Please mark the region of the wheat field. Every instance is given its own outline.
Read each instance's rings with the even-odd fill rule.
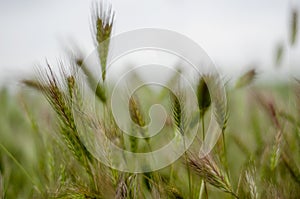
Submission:
[[[147,152],[158,149],[175,136],[182,137],[190,132],[192,127],[184,123],[190,118],[187,114],[190,107],[183,106],[185,87],[179,87],[176,94],[166,90],[161,90],[162,103],[168,104],[167,121],[161,135],[143,139],[123,134],[113,117],[108,94],[111,88],[107,83],[106,69],[108,52],[113,30],[115,13],[110,6],[103,8],[104,4],[99,3],[92,6],[91,12],[93,21],[91,31],[98,54],[102,72],[99,83],[84,62],[84,57],[80,52],[69,57],[68,64],[60,62],[55,65],[46,63],[44,69],[38,70],[36,76],[26,78],[19,83],[19,87],[13,92],[3,87],[0,92],[0,198],[116,198],[120,199],[161,198],[253,198],[300,198],[300,80],[294,77],[283,82],[271,83],[257,82],[258,75],[255,69],[248,70],[236,80],[224,81],[227,101],[226,107],[219,106],[212,98],[206,81],[212,76],[200,75],[194,85],[197,97],[196,112],[200,119],[195,121],[200,127],[192,144],[176,161],[160,169],[146,172],[131,172],[121,171],[105,164],[99,160],[81,138],[82,134],[103,132],[106,138],[121,148],[136,153]],[[128,106],[131,120],[136,124],[130,130],[143,129],[149,123],[148,110],[151,105],[151,99],[157,92],[147,88],[130,97]],[[204,156],[198,155],[198,148],[207,136],[210,117],[213,112],[213,106],[219,108],[223,115],[220,119],[221,134],[212,150]],[[81,87],[82,83],[91,88],[90,93],[94,95],[99,113],[98,117],[88,115],[83,107],[90,104],[85,103]],[[291,10],[290,45],[296,45],[297,37],[298,12]],[[105,155],[110,163],[110,152],[106,144],[106,139],[96,149]],[[278,47],[275,62],[280,62],[284,49]],[[171,77],[170,81],[180,81],[175,77]],[[76,122],[78,118],[84,122],[80,125]],[[172,134],[164,135],[171,130]],[[133,80],[141,78],[137,75]],[[59,67],[59,72],[53,70]]]

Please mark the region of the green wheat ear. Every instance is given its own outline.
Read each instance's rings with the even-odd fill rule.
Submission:
[[[132,119],[134,123],[141,127],[144,127],[146,124],[144,117],[142,113],[141,107],[139,102],[137,96],[131,96],[129,100],[129,112]]]
[[[78,130],[75,124],[74,117],[72,110],[72,99],[77,89],[75,76],[74,74],[68,75],[62,65],[60,65],[61,72],[60,77],[56,75],[53,71],[51,66],[47,62],[47,71],[45,72],[40,71],[39,77],[39,81],[27,80],[22,82],[31,87],[36,89],[42,93],[48,101],[52,108],[56,113],[58,118],[59,130],[60,135],[63,140],[68,148],[73,154],[74,156],[87,170],[90,174],[89,165],[88,167],[89,162],[93,160],[93,157],[84,145],[79,137]],[[79,93],[76,94],[80,95]]]
[[[236,84],[236,88],[241,88],[246,86],[252,83],[255,78],[257,74],[255,70],[256,69],[252,69],[250,70],[245,73],[237,80]]]
[[[201,115],[205,115],[204,114],[209,107],[210,107],[211,103],[211,99],[208,87],[206,82],[205,81],[204,77],[201,77],[199,80],[197,87],[197,93],[198,105]]]
[[[183,199],[184,197],[178,188],[174,186],[170,185],[169,184],[166,188],[167,196],[168,194],[169,198],[179,199]]]
[[[298,30],[298,10],[296,9],[295,8],[292,12],[291,21],[290,30],[291,34],[290,32],[291,36],[290,37],[290,42],[292,46],[296,43]]]
[[[114,19],[115,17],[115,13],[112,8],[112,5],[108,3],[107,4],[103,1],[100,2],[102,3],[96,3],[93,5],[92,22],[92,30],[94,42],[97,47],[99,57],[101,66],[102,74],[102,80],[105,81],[106,75],[106,68],[109,49],[110,39],[113,28]]]
[[[277,45],[276,51],[276,55],[275,60],[276,66],[279,66],[281,64],[284,54],[284,49],[285,51],[283,44],[281,43]]]
[[[177,97],[174,93],[170,93],[172,113],[174,123],[176,127],[183,136],[184,132],[184,125],[183,118],[184,120],[183,106],[181,102],[182,101],[182,97],[181,96]]]
[[[237,198],[239,197],[233,192],[232,186],[226,174],[220,167],[214,159],[211,154],[209,154],[203,157],[200,157],[194,154],[189,154],[188,159],[188,163],[190,167],[194,170],[196,174],[203,178],[206,182],[219,189],[227,193],[229,193],[233,196]]]

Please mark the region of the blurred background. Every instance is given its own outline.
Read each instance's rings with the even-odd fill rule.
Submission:
[[[290,35],[291,11],[295,8],[300,8],[300,1],[272,0],[254,0],[250,1],[232,0],[226,1],[192,0],[187,2],[178,0],[154,0],[150,1],[144,0],[131,0],[123,1],[111,0],[117,14],[114,35],[130,30],[149,27],[173,30],[185,35],[195,41],[203,48],[216,64],[219,70],[230,79],[240,75],[250,68],[255,68],[259,73],[258,79],[266,81],[271,80],[275,77],[284,80],[292,73],[294,77],[299,71],[297,66],[300,62],[300,45],[289,46]],[[66,49],[73,42],[77,43],[86,53],[93,50],[90,28],[91,22],[90,17],[90,1],[82,0],[54,0],[50,1],[42,0],[12,0],[8,1],[0,0],[0,11],[1,15],[0,22],[0,84],[14,84],[16,80],[32,74],[37,64],[44,63],[46,59],[53,62],[62,57]],[[281,62],[276,64],[276,59],[278,48],[283,49]]]
[[[160,28],[175,31],[189,37],[201,46],[215,63],[225,80],[232,83],[226,85],[228,104],[226,108],[226,128],[211,154],[220,159],[220,168],[224,168],[234,189],[239,189],[240,198],[300,198],[300,107],[300,47],[299,22],[300,0],[229,0],[225,1],[203,0],[111,0],[116,16],[113,35],[140,28]],[[74,134],[78,133],[74,129],[72,114],[68,115],[67,122],[62,122],[65,118],[66,113],[72,113],[73,99],[81,101],[81,93],[77,91],[77,85],[81,85],[81,81],[94,83],[92,76],[85,72],[87,79],[73,80],[74,76],[62,77],[68,87],[68,93],[65,84],[57,86],[40,76],[41,82],[37,82],[32,78],[39,66],[45,66],[45,60],[49,61],[53,71],[60,60],[67,58],[67,51],[77,45],[85,54],[90,54],[94,49],[91,32],[91,1],[83,0],[0,0],[0,108],[1,112],[0,117],[0,198],[52,198],[66,196],[65,198],[95,198],[103,193],[105,197],[110,190],[113,197],[123,185],[119,186],[115,173],[105,168],[98,174],[100,166],[96,160],[89,171],[89,165],[76,160],[82,160],[76,148],[81,141],[68,144],[68,138],[72,141]],[[169,184],[162,184],[161,187],[182,193],[183,198],[191,198],[188,192],[188,182],[182,158],[165,170],[159,171],[159,175],[166,177]],[[147,113],[156,93],[147,91],[140,94],[141,106],[133,100],[131,105],[138,107],[134,113]],[[208,186],[209,198],[233,198],[221,189],[216,189],[212,183]],[[99,103],[105,104],[105,87],[100,88],[98,83],[96,93],[100,99]],[[206,117],[202,114],[203,136],[208,123],[211,111],[209,107]],[[167,89],[163,89],[159,96],[172,106]],[[200,90],[210,93],[198,81],[197,92],[199,99],[204,95]],[[121,181],[132,184],[131,177],[119,173]],[[104,129],[107,134],[115,136],[116,127]],[[194,176],[196,197],[199,192],[199,179]],[[174,113],[168,117],[168,124],[173,128]],[[246,197],[249,186],[254,193],[253,197]],[[148,194],[149,180],[141,191]],[[136,186],[126,185],[132,193]],[[172,111],[176,110],[181,113],[181,108],[171,107]],[[117,141],[122,138],[122,134],[116,138],[108,138]],[[127,141],[135,147],[135,139]],[[110,117],[102,122],[111,124]],[[81,56],[76,66],[81,67]],[[102,176],[106,176],[114,181],[107,180]],[[82,156],[89,159],[89,153]]]

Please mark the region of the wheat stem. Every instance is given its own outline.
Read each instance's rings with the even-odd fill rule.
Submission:
[[[2,149],[13,161],[21,170],[25,175],[28,178],[38,191],[39,192],[41,193],[41,188],[40,190],[39,186],[31,176],[21,164],[13,155],[13,154],[10,153],[5,146],[0,143],[0,146]]]
[[[203,190],[204,189],[205,198],[208,198],[208,192],[205,180],[203,178],[202,181],[200,188],[199,194],[199,198],[202,198]],[[201,117],[202,130],[203,140],[202,139],[203,143],[205,139],[205,123],[204,118],[205,112],[203,111],[200,113]]]

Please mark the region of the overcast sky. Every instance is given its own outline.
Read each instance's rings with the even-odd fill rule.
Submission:
[[[111,0],[116,13],[115,34],[139,28],[149,27],[170,29],[185,35],[197,42],[207,53],[217,65],[220,70],[229,74],[239,74],[252,65],[257,66],[260,71],[273,71],[274,55],[274,49],[279,42],[288,43],[288,29],[291,5],[296,5],[299,9],[300,1],[274,0],[253,0],[249,1],[243,0],[157,0]],[[74,40],[78,43],[87,51],[91,51],[93,48],[90,31],[90,1],[83,0],[0,0],[0,80],[11,79],[22,74],[30,73],[35,65],[42,62],[47,58],[51,60],[61,57],[64,46]],[[297,52],[300,56],[300,47],[288,51],[289,56],[284,56],[290,65],[295,65],[300,63]],[[283,71],[287,70],[284,65],[283,69],[276,69]]]

